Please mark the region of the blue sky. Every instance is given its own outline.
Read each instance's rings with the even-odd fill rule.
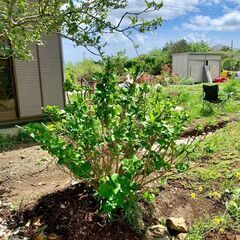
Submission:
[[[148,14],[146,18],[153,18],[157,16],[162,16],[164,20],[164,24],[153,33],[147,33],[143,34],[135,33],[132,37],[139,46],[138,50],[140,54],[145,53],[153,49],[160,48],[167,42],[171,41],[176,41],[183,38],[189,41],[194,41],[194,42],[203,40],[208,42],[212,46],[222,44],[230,46],[233,39],[234,48],[240,48],[240,0],[163,0],[164,6],[159,12]],[[108,35],[104,37],[108,44],[105,49],[105,53],[109,55],[113,55],[122,50],[126,50],[126,54],[130,57],[134,57],[137,56],[134,48],[129,40],[122,35]],[[76,62],[88,58],[97,59],[94,55],[90,54],[87,50],[81,47],[75,47],[71,41],[63,39],[64,61],[67,62]],[[114,12],[111,17],[113,21],[118,19],[121,14],[126,11],[138,11],[144,8],[144,0],[129,0],[128,8],[123,11]]]

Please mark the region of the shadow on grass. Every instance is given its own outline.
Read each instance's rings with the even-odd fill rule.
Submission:
[[[207,117],[214,116],[216,113],[217,112],[211,109],[207,109],[201,108],[200,112],[200,116],[205,117]]]
[[[15,136],[7,135],[1,135],[0,133],[0,153],[9,151],[16,150],[33,146],[37,145],[37,144],[31,137],[26,134],[21,132],[20,134]]]

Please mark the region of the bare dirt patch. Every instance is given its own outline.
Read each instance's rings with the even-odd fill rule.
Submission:
[[[223,233],[218,232],[220,231],[212,231],[206,236],[206,240],[238,240],[240,239],[240,235],[237,233],[235,233],[230,230]]]
[[[6,152],[0,153],[0,197],[1,201],[6,202],[10,202],[17,203],[22,202],[27,203],[44,195],[63,188],[68,185],[71,181],[70,176],[57,167],[54,160],[47,152],[42,150],[39,146],[32,146],[30,147],[22,148]]]
[[[200,219],[206,216],[212,216],[217,213],[225,209],[224,201],[218,201],[204,197],[197,196],[199,197],[196,199],[191,198],[191,190],[185,187],[181,183],[185,181],[184,180],[176,181],[169,182],[165,189],[160,194],[157,199],[154,203],[155,215],[158,219],[163,217],[167,218],[172,217],[183,217],[186,221],[187,225],[190,227]]]

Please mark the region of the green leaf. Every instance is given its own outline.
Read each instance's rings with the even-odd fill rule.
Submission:
[[[176,168],[179,172],[183,172],[189,169],[189,164],[187,163],[178,163],[177,165],[176,163]]]

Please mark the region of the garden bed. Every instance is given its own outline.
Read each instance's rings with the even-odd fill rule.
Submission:
[[[116,220],[110,223],[105,215],[100,214],[98,202],[93,197],[92,190],[79,183],[72,182],[69,175],[56,167],[54,160],[47,152],[41,150],[39,146],[23,147],[0,153],[1,165],[1,196],[0,219],[0,235],[3,231],[6,236],[27,237],[24,239],[64,239],[77,239],[120,239],[142,239],[143,235],[137,233],[123,218],[123,213],[119,212]],[[159,185],[155,192],[156,198],[155,202],[151,204],[141,203],[144,214],[145,227],[157,224],[167,217],[182,217],[186,220],[187,225],[196,229],[196,224],[203,219],[207,218],[214,222],[216,217],[226,212],[226,203],[231,199],[231,193],[226,193],[226,188],[230,191],[240,185],[237,176],[237,172],[240,168],[239,161],[239,123],[232,119],[233,122],[226,125],[230,120],[218,125],[216,132],[205,139],[203,145],[211,143],[216,145],[212,151],[206,153],[204,146],[200,146],[193,157],[198,166],[169,180],[167,184]],[[190,240],[200,239],[213,240],[217,239],[226,240],[238,240],[240,229],[239,222],[235,228],[230,221],[224,229],[221,224],[208,229],[206,225],[199,227],[198,233],[204,232],[204,238],[195,238],[190,231]],[[150,217],[147,210],[152,210],[153,215]]]
[[[192,123],[190,125],[181,135],[182,138],[191,137],[195,137],[212,132],[214,132],[220,129],[225,127],[229,123],[238,121],[238,116],[235,115],[237,114],[233,114],[230,116],[224,116],[217,119],[213,121],[206,121],[208,120],[203,121],[202,119],[198,120],[196,120]]]
[[[34,239],[38,236],[42,236],[43,240],[47,236],[51,239],[56,239],[73,240],[82,239],[95,240],[99,239],[114,240],[120,240],[124,239],[129,240],[140,239],[140,236],[122,219],[110,223],[103,217],[99,217],[99,204],[93,197],[92,191],[81,184],[77,184],[65,189],[43,197],[36,202],[30,205],[22,212],[17,215],[13,215],[9,220],[10,226],[14,229],[20,226],[18,236],[27,237],[30,239]]]

